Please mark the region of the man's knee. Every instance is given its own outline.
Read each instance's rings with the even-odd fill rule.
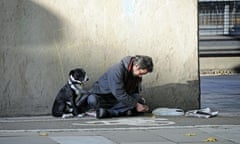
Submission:
[[[90,95],[89,95],[87,100],[88,104],[90,107],[90,108],[95,109],[96,109],[97,105],[97,95],[96,94],[92,94]]]

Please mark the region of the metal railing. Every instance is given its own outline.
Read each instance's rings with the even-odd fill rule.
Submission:
[[[199,25],[199,57],[225,57],[240,56],[240,0],[199,0],[198,3]]]
[[[203,35],[240,35],[240,0],[199,0],[198,6],[199,14],[199,32],[200,36]]]

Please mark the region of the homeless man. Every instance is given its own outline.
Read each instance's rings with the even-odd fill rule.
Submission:
[[[145,100],[140,96],[142,76],[148,73],[153,71],[153,65],[152,58],[148,56],[139,55],[135,56],[129,56],[125,57],[118,63],[109,68],[109,70],[102,75],[99,80],[95,82],[88,92],[92,93],[87,97],[88,104],[91,108],[96,110],[96,117],[100,119],[101,118],[113,117],[120,116],[127,116],[134,115],[146,112],[150,109],[146,104],[145,106]]]

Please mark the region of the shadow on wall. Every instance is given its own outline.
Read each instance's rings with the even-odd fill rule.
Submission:
[[[239,73],[240,75],[240,65],[239,65],[235,67],[234,66],[233,70],[235,73]]]
[[[1,82],[0,89],[0,100],[1,98],[0,107],[1,110],[0,115],[5,116],[29,115],[45,113],[49,112],[49,100],[49,96],[55,95],[55,89],[58,89],[56,82],[59,78],[59,74],[53,73],[59,70],[56,60],[57,59],[54,48],[50,46],[63,40],[64,36],[60,30],[62,27],[62,22],[58,17],[49,10],[29,0],[17,0],[13,1],[3,0],[0,3],[0,58],[0,78]]]
[[[147,89],[145,93],[148,95],[146,96],[147,102],[152,102],[148,104],[152,110],[158,107],[178,108],[185,110],[196,109],[200,108],[200,94],[199,85],[199,81],[197,80],[193,80],[195,81],[188,81],[187,83],[183,84],[177,83],[173,83]],[[152,100],[147,100],[150,99]]]
[[[5,38],[4,41],[9,42],[8,40],[14,40],[13,43],[27,45],[47,45],[61,40],[63,36],[60,30],[62,26],[60,21],[58,17],[49,10],[31,1],[24,1],[20,0],[14,1],[9,1],[5,0],[0,2],[0,7],[1,15],[0,19],[1,25],[1,39]]]

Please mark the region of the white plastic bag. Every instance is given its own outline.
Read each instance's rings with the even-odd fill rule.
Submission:
[[[172,108],[157,108],[153,110],[152,113],[153,114],[157,116],[180,116],[184,115],[184,111],[182,109]]]

